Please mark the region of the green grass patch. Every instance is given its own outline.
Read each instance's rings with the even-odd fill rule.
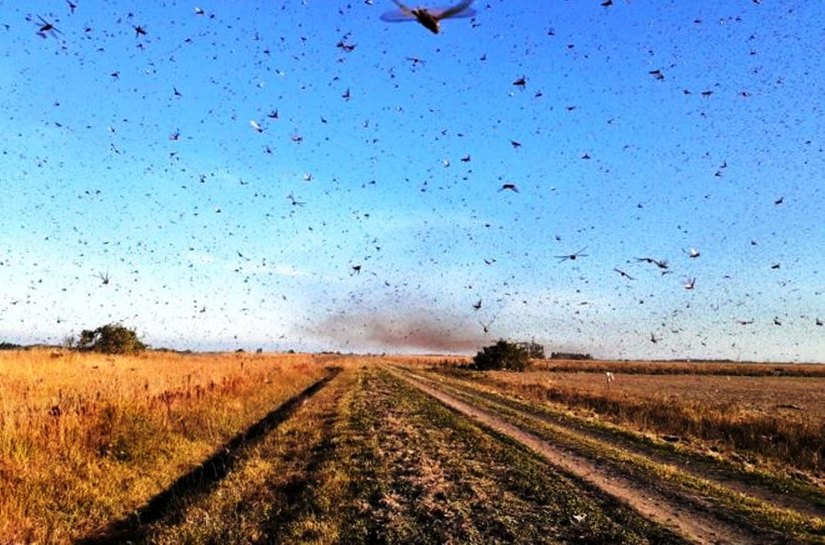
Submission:
[[[376,543],[609,543],[683,543],[681,539],[667,530],[647,521],[628,508],[580,481],[556,470],[519,443],[478,426],[383,371],[369,370],[365,372],[366,390],[354,404],[357,426],[378,437],[366,453],[373,481],[365,490],[364,505],[370,512],[364,519],[362,536],[372,536]]]

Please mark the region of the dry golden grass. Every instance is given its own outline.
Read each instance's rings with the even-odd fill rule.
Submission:
[[[825,379],[813,378],[761,376],[673,375],[624,374],[614,371],[614,380],[608,384],[606,374],[532,371],[515,375],[511,373],[491,372],[489,376],[522,384],[541,384],[547,389],[569,389],[585,394],[603,395],[609,393],[612,397],[651,400],[688,406],[695,405],[708,410],[724,411],[742,418],[761,416],[771,416],[792,422],[808,420],[820,422],[825,420]]]
[[[309,355],[196,354],[148,353],[137,356],[112,356],[41,350],[0,352],[0,542],[67,542],[135,509],[211,453],[225,441],[324,375],[324,361]]]
[[[617,423],[652,432],[707,442],[711,448],[722,450],[745,460],[761,460],[813,472],[820,477],[825,469],[825,395],[825,379],[819,378],[686,375],[639,375],[615,373],[615,380],[608,384],[605,374],[535,371],[526,373],[490,372],[485,374],[484,382],[533,400],[555,402],[592,411]]]
[[[393,358],[396,363],[436,369],[481,381],[504,391],[540,402],[553,402],[595,414],[621,425],[661,435],[677,436],[682,440],[695,441],[714,451],[725,453],[748,464],[755,462],[766,463],[779,471],[788,468],[805,471],[817,481],[822,481],[825,470],[825,365],[769,364],[715,362],[645,362],[585,360],[538,360],[533,362],[532,370],[525,373],[460,371],[470,360],[457,358],[435,362],[430,358]],[[616,379],[608,385],[606,372],[611,372]]]

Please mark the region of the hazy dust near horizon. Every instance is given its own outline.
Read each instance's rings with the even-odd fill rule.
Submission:
[[[389,351],[406,349],[417,352],[458,353],[473,353],[490,340],[479,326],[471,323],[461,324],[454,323],[423,310],[417,310],[406,314],[386,313],[341,315],[329,316],[321,324],[316,332],[332,342],[359,350],[366,349],[374,351]]]

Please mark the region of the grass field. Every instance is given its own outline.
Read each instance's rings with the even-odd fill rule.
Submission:
[[[822,478],[825,465],[825,376],[802,376],[748,375],[746,371],[724,375],[713,373],[708,375],[678,372],[674,374],[642,374],[631,364],[631,373],[624,373],[618,365],[604,365],[600,368],[613,369],[613,380],[608,382],[606,373],[584,372],[572,373],[566,364],[563,372],[554,368],[523,373],[491,372],[483,374],[456,370],[451,366],[443,367],[447,372],[476,380],[531,400],[557,403],[574,410],[642,431],[694,443],[695,447],[741,459],[743,463],[768,465],[777,471],[804,471],[815,479]]]
[[[147,354],[135,357],[119,357],[51,351],[0,352],[0,542],[63,542],[83,534],[128,511],[132,511],[235,434],[324,374],[324,366],[311,356],[204,355]]]
[[[825,543],[825,489],[821,466],[822,427],[822,376],[621,372],[612,363],[587,362],[587,373],[543,366],[527,373],[473,372],[439,364],[444,358],[394,358],[296,355],[150,353],[130,358],[41,350],[0,353],[0,543],[555,543],[709,543],[708,534],[721,543]],[[736,448],[737,426],[752,427],[768,417],[784,435],[783,448]],[[608,385],[600,365],[615,369],[616,379]],[[805,458],[788,457],[794,448]],[[724,434],[711,431],[732,425]]]

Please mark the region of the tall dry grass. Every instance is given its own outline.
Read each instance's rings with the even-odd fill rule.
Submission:
[[[147,353],[136,356],[117,356],[43,350],[0,352],[0,543],[64,543],[134,510],[216,449],[219,445],[324,375],[326,365],[312,356],[240,354],[188,355],[169,353]]]
[[[491,372],[487,373],[465,372],[461,376],[473,378],[508,393],[541,402],[552,402],[590,411],[619,424],[659,434],[678,437],[682,440],[705,442],[711,448],[747,462],[766,462],[778,467],[793,468],[810,472],[819,480],[825,473],[825,398],[821,394],[825,389],[825,380],[818,378],[735,377],[667,375],[616,375],[615,382],[608,383],[604,377],[587,373],[564,373],[542,372],[522,373]]]

